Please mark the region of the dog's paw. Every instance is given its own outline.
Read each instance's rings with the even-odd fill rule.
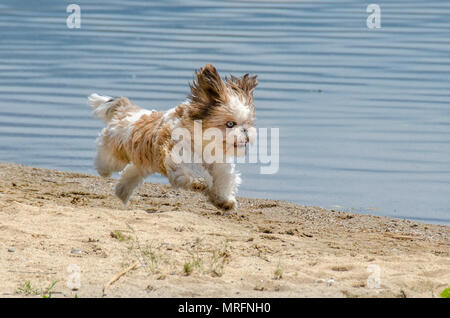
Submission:
[[[128,187],[124,184],[119,183],[116,185],[115,192],[116,196],[126,205],[128,205],[130,197],[131,197],[132,191],[130,191],[129,187]]]
[[[112,172],[107,170],[105,170],[97,169],[98,174],[102,177],[105,178],[107,178],[111,176],[112,174]]]
[[[179,188],[190,189],[190,185],[192,182],[192,178],[188,176],[184,175],[176,175],[172,178],[169,178],[169,181],[174,188]]]
[[[200,180],[194,180],[190,185],[190,189],[193,191],[205,191],[208,187],[208,186],[204,181]]]
[[[218,199],[212,200],[212,203],[218,208],[225,211],[231,211],[236,210],[238,205],[237,200],[233,197],[234,198],[224,199]]]

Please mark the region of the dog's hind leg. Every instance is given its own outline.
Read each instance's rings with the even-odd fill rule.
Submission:
[[[132,194],[134,190],[143,184],[145,177],[147,177],[149,173],[145,173],[132,164],[128,164],[125,168],[120,174],[119,182],[116,186],[115,193],[118,198],[126,205],[127,205]]]
[[[114,157],[105,149],[101,146],[98,146],[97,153],[95,159],[95,165],[96,169],[100,176],[105,177],[110,177],[112,173],[120,171],[124,169],[127,164],[119,160]]]

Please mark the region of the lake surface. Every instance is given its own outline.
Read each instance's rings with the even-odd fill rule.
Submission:
[[[258,74],[260,83],[255,94],[258,127],[280,127],[280,169],[276,175],[261,175],[257,164],[239,165],[244,180],[239,195],[244,196],[288,200],[302,204],[445,224],[450,224],[450,1],[378,1],[381,8],[381,29],[367,29],[366,1],[172,1],[77,1],[81,8],[81,29],[69,29],[66,25],[68,1],[1,1],[0,9],[0,160],[24,164],[93,174],[94,141],[103,123],[92,117],[85,98],[92,92],[115,96],[124,95],[146,108],[168,109],[185,100],[193,71],[206,63],[214,63],[222,75],[251,73]],[[148,181],[167,182],[159,176],[151,176]]]

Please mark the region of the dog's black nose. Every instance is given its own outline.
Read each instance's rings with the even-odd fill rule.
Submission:
[[[247,144],[249,141],[248,130],[246,128],[242,128],[243,133],[245,134],[246,142]]]

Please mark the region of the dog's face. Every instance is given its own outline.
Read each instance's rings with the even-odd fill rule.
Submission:
[[[191,86],[190,103],[188,111],[188,115],[191,121],[201,120],[202,124],[203,132],[211,128],[221,132],[222,138],[223,153],[227,155],[244,156],[249,143],[253,143],[256,135],[256,130],[254,126],[255,109],[253,97],[253,92],[258,83],[256,76],[245,75],[240,78],[232,76],[223,81],[213,65],[207,64],[195,74],[196,78]]]

